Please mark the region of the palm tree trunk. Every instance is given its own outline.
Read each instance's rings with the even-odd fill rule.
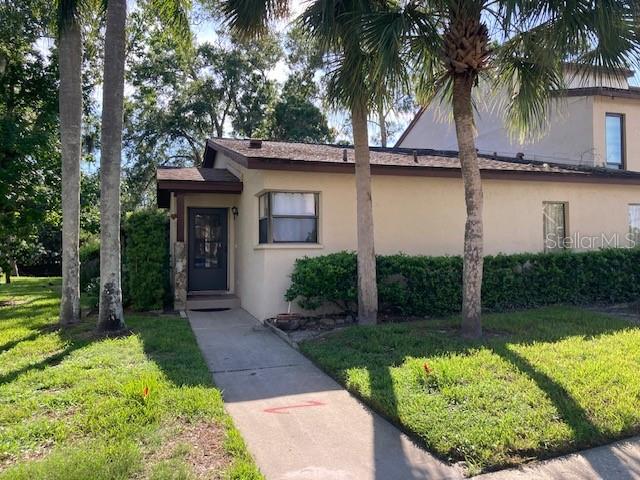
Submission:
[[[100,166],[101,186],[100,219],[101,225],[100,274],[100,294],[98,328],[102,330],[119,330],[125,328],[122,304],[121,277],[120,226],[120,184],[123,114],[126,5],[126,0],[109,0],[107,8],[106,23],[101,144],[102,145]]]
[[[82,38],[80,26],[76,20],[71,20],[60,28],[59,47],[60,92],[59,102],[62,160],[62,212],[63,216],[62,235],[62,290],[59,322],[64,325],[76,323],[80,320],[79,253],[80,207],[80,171],[81,149],[82,99]]]
[[[378,120],[380,131],[381,146],[385,148],[387,147],[388,139],[385,116],[384,111],[384,105],[381,100],[378,105]]]
[[[358,282],[358,322],[362,324],[373,324],[377,323],[378,296],[376,280],[376,262],[374,244],[374,232],[371,187],[370,154],[368,140],[367,109],[362,107],[352,109],[352,124],[354,140],[355,160],[355,174],[357,198],[357,260]]]
[[[481,293],[483,270],[483,196],[481,180],[475,141],[475,135],[471,95],[474,79],[472,75],[458,74],[454,76],[453,95],[453,109],[464,188],[467,214],[465,229],[463,277],[462,335],[468,338],[478,338],[482,335],[481,316]]]

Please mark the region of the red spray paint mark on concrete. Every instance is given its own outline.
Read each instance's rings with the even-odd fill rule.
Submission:
[[[325,405],[324,403],[319,401],[312,400],[304,403],[285,406],[279,407],[273,407],[262,410],[266,413],[282,414],[286,414],[290,413],[286,410],[301,408],[321,406]]]

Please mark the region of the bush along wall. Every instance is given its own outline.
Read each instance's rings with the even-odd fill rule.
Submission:
[[[148,209],[134,212],[128,215],[122,226],[122,278],[123,302],[136,310],[151,310],[160,309],[171,302],[169,252],[169,225],[167,215],[165,211]],[[84,244],[80,251],[81,268],[80,273],[81,290],[97,304],[99,289],[100,263],[100,244],[98,239]]]
[[[137,211],[130,213],[125,220],[123,228],[123,252],[122,261],[123,295],[127,303],[137,310],[147,310],[160,309],[167,303],[170,292],[169,237],[169,226],[167,214],[160,210],[150,209]]]
[[[496,311],[535,307],[558,303],[577,304],[626,302],[640,299],[640,249],[606,249],[592,252],[571,253],[498,255],[485,257],[483,288],[483,308]],[[462,300],[462,260],[460,256],[435,257],[399,255],[377,256],[377,277],[380,311],[410,316],[435,316],[460,312]],[[314,310],[322,306],[333,305],[344,311],[353,312],[357,310],[357,283],[356,254],[349,252],[341,252],[324,256],[299,258],[295,264],[291,284],[285,295],[286,301],[296,301],[305,310]]]

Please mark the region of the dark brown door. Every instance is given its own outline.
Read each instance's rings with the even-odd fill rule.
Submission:
[[[189,208],[189,246],[188,287],[189,291],[218,290],[227,290],[227,258],[228,244],[227,221],[227,209],[211,208]]]

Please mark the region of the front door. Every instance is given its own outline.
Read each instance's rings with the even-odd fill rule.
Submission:
[[[217,208],[189,208],[189,218],[188,287],[189,291],[227,290],[228,286],[227,277],[227,253],[228,247],[227,220],[227,209]]]

